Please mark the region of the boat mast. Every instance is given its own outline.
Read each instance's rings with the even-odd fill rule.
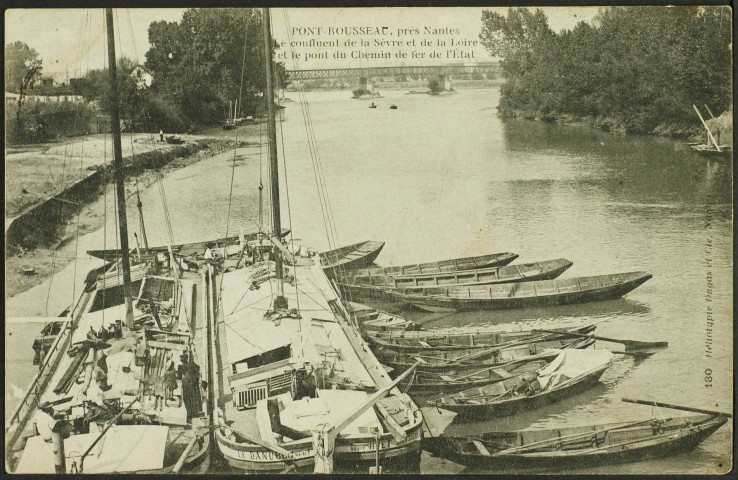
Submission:
[[[110,112],[114,151],[114,172],[116,188],[120,239],[122,258],[123,282],[126,310],[125,324],[129,332],[133,327],[133,312],[131,292],[131,281],[127,224],[122,155],[117,77],[114,33],[113,16],[113,8],[106,8],[106,19],[108,46],[108,53],[109,75],[111,86],[111,105]]]
[[[142,208],[142,204],[139,192],[138,183],[136,187],[137,199],[137,206],[139,215],[140,223],[140,229],[144,246],[144,251],[148,253],[148,243],[145,228],[144,218]]]
[[[268,118],[268,128],[270,163],[272,212],[274,241],[278,242],[281,237],[281,224],[279,190],[278,167],[274,94],[271,27],[269,9],[264,7],[263,12],[266,82],[266,94]],[[284,296],[282,256],[276,247],[275,251],[275,259],[276,277],[278,281],[278,289],[277,296],[274,301],[273,308],[288,308],[287,300]]]

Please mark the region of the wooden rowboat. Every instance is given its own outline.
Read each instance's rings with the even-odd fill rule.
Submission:
[[[628,273],[504,284],[500,285],[476,286],[436,287],[410,291],[400,290],[390,291],[394,300],[415,306],[421,309],[434,312],[480,310],[492,310],[537,307],[590,302],[619,298],[650,279],[652,275],[646,272],[628,272]]]
[[[425,288],[443,286],[470,286],[521,282],[551,279],[555,279],[574,264],[566,259],[553,260],[532,263],[480,269],[426,274],[379,275],[369,272],[365,275],[354,275],[342,277],[338,283],[339,288],[347,294],[366,297],[392,300],[392,293],[386,290],[403,289],[405,293],[417,292]]]
[[[374,332],[419,330],[421,328],[420,324],[399,316],[393,315],[386,312],[380,311],[368,306],[353,302],[345,302],[347,309],[350,313],[357,321],[361,329]]]
[[[384,242],[376,241],[365,241],[320,253],[321,264],[325,273],[330,276],[339,276],[343,271],[352,269],[363,268],[372,264],[379,254],[384,246]]]
[[[211,240],[173,245],[171,248],[173,253],[183,256],[195,256],[204,254],[209,245],[214,245],[218,247],[227,247],[239,244],[240,239],[240,235],[235,235]],[[121,249],[102,249],[100,250],[88,250],[87,253],[92,256],[108,261],[114,261],[119,259],[121,254]],[[255,232],[243,235],[246,242],[257,240],[264,233]],[[153,252],[164,253],[168,252],[168,246],[157,246],[148,248],[148,252]],[[283,238],[290,233],[290,229],[282,229],[282,236]],[[136,250],[131,250],[132,255]]]
[[[469,351],[504,345],[511,342],[528,343],[571,338],[564,335],[559,336],[555,335],[553,330],[546,335],[531,331],[489,331],[467,332],[452,332],[439,329],[416,332],[394,332],[390,334],[377,333],[368,335],[367,340],[374,347],[401,354],[412,354],[416,352],[429,352],[435,355],[439,350],[448,352],[455,351]],[[576,328],[573,332],[587,334],[595,329],[594,325]],[[562,333],[568,332],[566,329],[562,329]]]
[[[727,415],[697,415],[669,418],[652,418],[648,420],[543,430],[528,430],[486,433],[476,437],[456,437],[444,436],[425,438],[422,447],[433,454],[466,466],[481,467],[495,471],[545,470],[588,467],[606,464],[634,462],[650,458],[664,457],[693,449],[727,422]]]
[[[567,349],[562,351],[554,361],[537,371],[528,379],[512,378],[482,387],[469,389],[450,396],[442,397],[432,402],[435,406],[456,412],[462,417],[478,419],[483,418],[507,416],[555,402],[561,399],[594,386],[606,369],[611,365],[614,355],[606,350],[583,350]],[[528,384],[537,386],[522,391]]]
[[[505,266],[518,258],[517,254],[506,252],[470,257],[464,257],[439,261],[416,264],[411,264],[399,266],[379,267],[372,267],[345,272],[344,276],[351,276],[386,275],[386,276],[407,275],[434,274]]]
[[[509,362],[494,366],[481,368],[476,367],[469,371],[462,369],[455,372],[417,372],[401,385],[402,389],[413,393],[424,394],[442,392],[456,392],[474,387],[492,384],[520,376],[525,373],[536,371],[546,366],[558,356],[558,351],[554,350],[537,355],[525,357]]]
[[[402,371],[415,363],[420,362],[416,370],[418,372],[443,373],[456,373],[478,369],[498,366],[511,361],[529,356],[537,355],[553,349],[575,348],[580,349],[587,348],[593,345],[596,340],[589,338],[581,338],[573,341],[565,339],[534,341],[528,343],[514,342],[509,346],[491,347],[487,349],[469,352],[463,351],[442,352],[435,355],[427,354],[418,354],[408,355],[394,354],[380,355],[382,363],[398,371]]]

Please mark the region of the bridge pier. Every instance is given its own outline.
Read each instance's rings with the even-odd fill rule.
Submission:
[[[449,91],[452,89],[451,86],[451,75],[449,74],[440,74],[439,73],[438,78],[439,85],[442,85],[444,91]]]
[[[359,78],[359,88],[374,93],[374,86],[371,77],[366,76],[362,76],[360,77]]]

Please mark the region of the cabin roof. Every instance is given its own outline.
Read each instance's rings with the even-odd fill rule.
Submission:
[[[161,469],[164,465],[164,456],[167,443],[169,427],[148,425],[128,425],[124,426],[113,426],[85,459],[83,473],[120,472]],[[30,437],[17,468],[16,473],[55,473],[54,456],[51,443],[47,443],[39,436]],[[64,440],[67,470],[74,460],[79,465],[81,456],[98,437],[99,432],[79,435],[74,435]]]

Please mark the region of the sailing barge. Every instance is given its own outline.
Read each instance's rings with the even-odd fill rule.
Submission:
[[[179,264],[173,255],[165,256],[154,253],[132,266],[127,255],[88,274],[85,287],[44,356],[38,372],[17,408],[10,416],[6,430],[6,468],[13,473],[140,473],[194,471],[205,472],[209,458],[209,420],[200,400],[200,382],[210,374],[208,355],[203,351],[205,314],[207,293],[201,273]],[[111,117],[114,145],[118,222],[122,252],[129,252],[128,244],[118,108],[117,90],[112,87]],[[109,65],[111,85],[117,85],[112,9],[106,9]]]
[[[396,388],[396,384],[412,372],[412,368],[393,381],[361,338],[358,327],[336,293],[328,277],[349,268],[365,267],[372,263],[383,246],[383,242],[366,242],[334,250],[325,254],[315,254],[304,248],[290,251],[277,234],[281,229],[277,148],[274,103],[272,39],[269,10],[265,8],[262,15],[265,53],[266,90],[269,130],[273,253],[267,261],[221,273],[217,281],[218,301],[214,333],[217,340],[216,370],[219,374],[215,384],[218,406],[214,438],[221,454],[229,465],[238,471],[270,473],[311,468],[317,473],[331,473],[335,469],[357,471],[370,465],[387,470],[419,471],[423,416],[411,398]]]

